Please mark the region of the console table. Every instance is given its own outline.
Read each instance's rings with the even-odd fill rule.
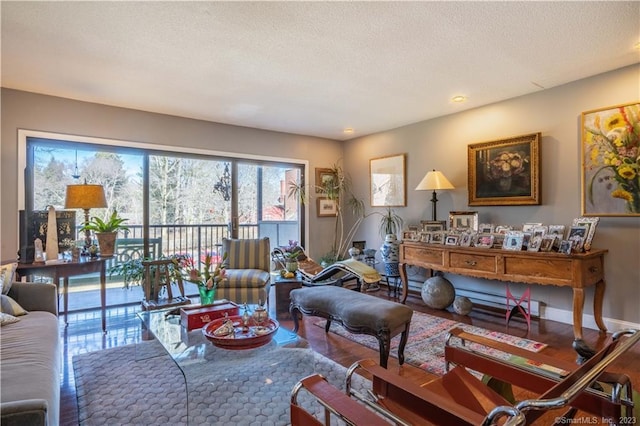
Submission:
[[[593,249],[585,253],[567,255],[554,252],[534,252],[439,245],[416,242],[403,242],[400,246],[400,271],[403,288],[402,304],[407,300],[408,284],[406,265],[412,265],[434,270],[466,276],[511,282],[572,287],[573,293],[573,328],[576,341],[582,339],[582,320],[584,301],[584,288],[595,285],[594,306],[593,310],[596,323],[601,331],[607,331],[602,319],[602,306],[605,289],[604,268],[604,256],[609,250]]]
[[[100,273],[100,287],[102,326],[103,332],[106,332],[106,321],[105,317],[106,299],[106,269],[105,262],[111,257],[101,257],[94,259],[83,257],[78,261],[59,262],[47,264],[43,263],[37,263],[27,264],[19,263],[17,267],[16,272],[21,276],[28,276],[39,275],[48,276],[52,278],[55,285],[60,289],[60,278],[63,278],[63,297],[64,303],[65,323],[67,322],[69,277],[89,274],[94,273]]]

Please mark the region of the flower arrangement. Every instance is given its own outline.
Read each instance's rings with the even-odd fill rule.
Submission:
[[[223,255],[221,261],[217,263],[216,267],[212,270],[214,255],[208,252],[202,258],[204,267],[202,271],[197,269],[195,259],[189,255],[177,255],[172,258],[176,273],[184,280],[197,284],[199,288],[203,288],[209,290],[215,289],[220,282],[226,280],[226,270],[224,266],[224,261],[227,257],[227,252]]]
[[[633,213],[640,213],[640,104],[634,104],[611,109],[607,113],[593,114],[593,118],[584,121],[585,167],[590,170],[596,170],[588,183],[588,199],[593,203],[593,186],[596,179],[607,182],[607,187],[610,197],[625,200],[628,212]]]
[[[502,151],[495,156],[489,163],[489,178],[494,179],[506,178],[519,175],[523,173],[525,169],[525,165],[530,161],[529,157],[523,152],[518,152]]]
[[[293,240],[289,240],[289,245],[283,248],[284,255],[287,260],[292,261],[297,261],[303,253],[303,249],[299,246],[298,241]]]

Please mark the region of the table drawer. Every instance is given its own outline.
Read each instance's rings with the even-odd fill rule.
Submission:
[[[480,254],[458,253],[452,252],[450,255],[450,267],[458,270],[479,271],[491,273],[497,273],[497,263],[496,256],[488,254],[486,255]]]
[[[572,268],[572,260],[568,258],[566,259],[539,259],[529,258],[507,257],[505,260],[505,267],[504,274],[507,276],[512,276],[533,277],[554,280],[558,280],[571,282],[573,277]]]
[[[444,266],[444,261],[443,250],[433,249],[426,247],[403,245],[402,255],[401,261],[419,265],[427,265],[432,266],[435,268]]]

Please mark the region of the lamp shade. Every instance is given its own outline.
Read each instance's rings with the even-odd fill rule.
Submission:
[[[450,189],[454,189],[454,187],[444,175],[439,171],[434,170],[428,172],[424,177],[419,184],[415,189],[418,190],[435,190]]]
[[[103,187],[102,185],[84,184],[79,184],[75,185],[68,185],[66,189],[65,208],[78,208],[82,209],[101,208],[106,208],[107,204]]]

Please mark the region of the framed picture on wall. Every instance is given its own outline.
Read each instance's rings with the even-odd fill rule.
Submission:
[[[405,154],[372,159],[370,161],[370,198],[372,207],[402,207],[406,206],[406,183]]]
[[[583,112],[581,116],[582,138],[581,148],[582,168],[582,216],[640,216],[640,185],[638,184],[637,164],[639,138],[637,132],[640,125],[640,103],[632,103]]]
[[[336,176],[333,169],[327,168],[315,168],[315,193],[325,193],[329,192],[329,187],[333,186]]]
[[[526,135],[483,143],[468,145],[468,188],[469,200],[468,205],[473,206],[508,205],[540,205],[540,133]]]
[[[326,198],[322,197],[317,197],[317,217],[329,217],[337,215],[337,204],[336,200]]]

